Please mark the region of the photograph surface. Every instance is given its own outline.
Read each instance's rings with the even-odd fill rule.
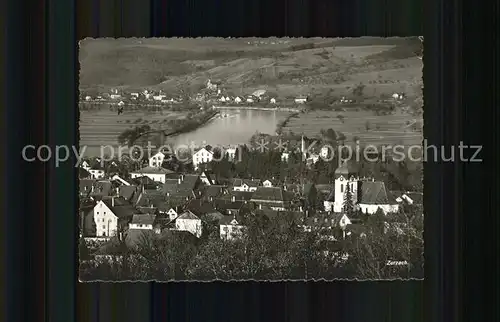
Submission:
[[[175,38],[85,39],[79,43],[79,147],[74,148],[79,179],[79,229],[78,248],[80,281],[198,281],[369,280],[422,279],[424,275],[423,206],[423,165],[427,158],[423,133],[423,37],[402,38]]]

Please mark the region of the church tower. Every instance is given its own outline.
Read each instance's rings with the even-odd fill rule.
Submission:
[[[334,204],[334,212],[341,212],[343,207],[345,193],[347,185],[349,184],[354,206],[357,203],[360,183],[357,171],[350,165],[345,161],[340,167],[336,169],[335,174],[335,186],[334,191],[335,195]]]

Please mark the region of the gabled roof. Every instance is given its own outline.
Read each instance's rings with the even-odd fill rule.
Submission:
[[[343,177],[348,178],[352,175],[356,175],[359,171],[357,166],[356,166],[350,162],[346,161],[346,162],[335,170],[335,176],[338,177],[342,175]]]
[[[77,168],[79,169],[79,178],[81,179],[85,178],[89,178],[91,176],[90,172],[89,172],[85,169],[81,167]]]
[[[146,166],[148,167],[145,167],[136,171],[131,172],[131,173],[138,174],[166,174],[173,173],[173,171],[164,168],[158,167],[152,167]]]
[[[120,218],[125,217],[132,217],[135,212],[136,212],[135,208],[122,198],[117,197],[112,197],[110,198],[106,198],[102,199],[102,202],[112,211],[114,215]],[[114,206],[112,205],[113,203],[113,198],[114,198]]]
[[[233,202],[229,200],[221,199],[217,199],[219,200],[215,200],[214,204],[216,209],[229,210],[240,210],[244,203],[243,201],[235,201]]]
[[[209,154],[213,154],[214,152],[213,153],[212,149],[205,147],[204,147],[200,149],[193,154],[193,156],[198,154],[199,153],[204,152],[208,152]]]
[[[80,179],[79,182],[79,189],[81,193],[90,193],[92,187],[96,181],[97,180],[91,179]]]
[[[154,224],[156,217],[155,215],[147,214],[134,214],[131,222],[132,224],[136,224],[153,225]]]
[[[219,222],[219,225],[232,225],[234,220],[234,225],[243,225],[243,219],[238,216],[235,216],[227,215],[222,217]]]
[[[235,201],[249,201],[251,200],[253,195],[254,195],[254,192],[250,191],[231,191],[221,196],[220,199],[227,200],[232,200],[232,199],[234,195]]]
[[[219,185],[212,185],[208,186],[205,186],[203,193],[204,196],[208,198],[210,197],[214,197],[215,198],[220,196],[223,195],[225,188],[226,190],[225,186]]]
[[[109,181],[98,181],[94,183],[94,189],[92,193],[92,195],[108,196],[111,192],[113,187],[112,183]]]
[[[200,218],[194,214],[194,213],[189,210],[187,210],[181,214],[176,218],[179,219],[184,219],[199,220]]]
[[[292,199],[290,194],[285,191],[280,187],[258,187],[256,191],[254,193],[251,200],[254,201],[258,201],[262,200],[267,201],[288,201]]]
[[[126,200],[130,200],[136,192],[138,189],[138,187],[134,185],[127,186],[123,185],[118,187],[119,191],[119,196],[121,196],[125,198]]]
[[[157,211],[157,209],[158,208],[149,206],[147,207],[137,207],[138,215],[155,215]]]
[[[361,197],[359,203],[364,204],[397,204],[396,200],[392,195],[386,188],[384,182],[380,181],[361,181]]]
[[[199,199],[195,199],[190,201],[186,208],[198,217],[209,214],[218,212],[212,205],[212,204],[203,200]]]

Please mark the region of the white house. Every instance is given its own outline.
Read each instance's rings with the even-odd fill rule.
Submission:
[[[202,148],[195,153],[194,153],[192,157],[194,169],[198,169],[200,164],[207,163],[211,162],[213,158],[213,151],[209,150],[206,148]]]
[[[172,171],[163,168],[153,167],[149,167],[149,166],[130,173],[132,179],[145,176],[149,178],[154,181],[158,182],[165,183],[166,175],[172,173]]]
[[[239,97],[237,97],[234,99],[235,103],[241,103],[242,101],[243,100]]]
[[[331,154],[330,150],[332,150],[327,146],[323,146],[320,151],[320,157],[325,160],[327,160]],[[332,152],[333,154],[333,151]]]
[[[268,180],[266,180],[263,182],[263,186],[266,187],[273,187],[273,185],[272,181]]]
[[[116,105],[120,106],[124,106],[126,104],[122,101],[121,101]]]
[[[134,97],[138,98],[139,97],[139,93],[131,93],[131,96]]]
[[[276,99],[275,98],[271,98],[270,101],[271,104],[276,104]]]
[[[91,168],[88,162],[87,161],[83,161],[81,164],[81,167],[86,170],[89,171]]]
[[[176,210],[177,209],[171,208],[166,212],[167,217],[168,215],[169,220],[173,221],[174,220],[178,217],[178,214]]]
[[[242,237],[243,234],[245,230],[245,226],[240,224],[236,218],[232,216],[224,216],[219,222],[220,234],[220,238],[226,240],[231,240],[236,239]]]
[[[200,176],[200,179],[204,184],[209,185],[214,185],[215,183],[215,181],[212,175],[212,174],[207,171],[203,171]]]
[[[119,228],[127,219],[132,217],[135,210],[132,206],[128,205],[120,198],[111,197],[113,198],[100,200],[94,207],[93,211],[94,215],[94,220],[96,227],[96,236],[101,237],[105,237],[116,236],[119,230]]]
[[[121,95],[119,94],[111,94],[110,97],[112,99],[117,99],[121,98]]]
[[[123,185],[128,186],[130,186],[130,183],[125,180],[118,175],[114,175],[111,179],[112,181],[116,181]]]
[[[159,101],[164,100],[162,99],[166,96],[164,95],[155,95],[157,96],[153,96],[153,99],[157,101]]]
[[[247,103],[254,103],[254,99],[252,97],[248,97],[246,100]]]
[[[178,216],[175,221],[175,229],[181,231],[187,231],[191,233],[197,237],[201,237],[202,231],[202,220],[190,211],[188,209],[187,211]]]
[[[93,98],[90,96],[86,96],[85,99],[87,101],[89,101]]]
[[[281,161],[284,162],[288,162],[289,158],[289,153],[287,152],[282,152],[281,157]]]
[[[258,180],[253,180],[241,179],[238,178],[234,179],[232,184],[233,188],[233,191],[248,191],[252,192],[257,190],[257,189],[260,185],[260,181]]]
[[[104,178],[105,174],[105,173],[103,169],[96,168],[92,168],[88,170],[87,170],[91,175],[93,179],[99,179]]]
[[[153,230],[153,228],[155,221],[156,217],[155,215],[147,214],[137,214],[133,216],[132,220],[129,224],[129,229],[136,229]]]
[[[233,161],[235,159],[236,155],[236,148],[228,148],[224,150],[224,153],[227,154],[228,158],[229,161]]]
[[[149,159],[149,166],[153,168],[158,167],[159,169],[162,165],[165,158],[166,157],[164,153],[160,152],[158,152]]]
[[[299,104],[303,104],[307,102],[308,98],[307,96],[300,96],[296,98],[295,99],[295,103]]]
[[[222,102],[226,102],[226,99],[223,95],[220,99],[219,97],[219,101]]]

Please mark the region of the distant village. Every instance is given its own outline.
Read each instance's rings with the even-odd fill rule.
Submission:
[[[85,92],[80,92],[80,102],[92,104],[101,104],[105,103],[122,107],[142,105],[147,106],[172,106],[182,104],[188,101],[192,103],[199,104],[201,109],[207,104],[214,106],[244,106],[248,107],[257,106],[261,108],[284,109],[299,108],[311,100],[310,95],[306,94],[284,97],[279,97],[278,94],[263,89],[257,90],[247,95],[242,94],[237,95],[224,89],[221,82],[208,79],[205,88],[200,91],[187,96],[177,95],[168,95],[161,90],[150,90],[146,89],[141,92],[135,92],[113,89],[109,92],[92,95],[85,94]],[[348,97],[344,96],[338,99],[338,104],[344,104],[355,103],[354,97]],[[394,93],[392,99],[397,100],[401,100],[405,97],[403,93]]]

